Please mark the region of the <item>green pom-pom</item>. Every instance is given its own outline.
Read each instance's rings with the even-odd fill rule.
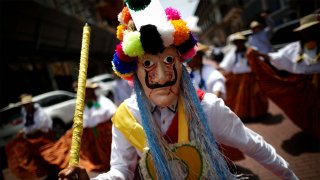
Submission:
[[[124,53],[129,56],[132,57],[139,57],[143,55],[145,53],[140,40],[140,32],[136,31],[132,32],[129,32],[125,34],[122,45]]]
[[[139,11],[145,9],[151,2],[151,0],[125,0],[125,2],[130,9],[135,11]]]

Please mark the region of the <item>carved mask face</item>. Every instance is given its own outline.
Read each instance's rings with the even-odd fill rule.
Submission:
[[[179,86],[181,78],[182,70],[182,64],[178,61],[180,60],[180,56],[177,50],[173,47],[167,47],[163,52],[156,55],[150,54],[147,53],[138,60],[137,75],[139,80],[142,85],[144,92],[151,102],[161,107],[169,106],[176,102],[179,92]]]

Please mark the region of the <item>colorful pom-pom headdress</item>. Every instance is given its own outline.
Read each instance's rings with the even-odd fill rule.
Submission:
[[[176,47],[181,55],[181,61],[185,61],[192,58],[196,54],[195,47],[197,41],[181,17],[180,13],[176,10],[172,8],[163,9],[159,1],[155,0],[125,0],[126,6],[118,15],[118,19],[120,23],[117,29],[117,37],[121,42],[117,45],[112,62],[114,72],[122,78],[129,80],[133,78],[133,75],[136,69],[136,63],[137,59],[147,53],[156,54],[163,51],[167,47],[172,46]]]
[[[112,63],[115,73],[122,78],[129,80],[133,80],[137,103],[141,119],[141,123],[146,139],[147,144],[140,162],[141,172],[145,179],[155,178],[160,179],[184,179],[189,172],[195,173],[197,169],[201,169],[198,179],[234,179],[234,177],[230,172],[227,165],[219,151],[216,141],[210,129],[198,97],[186,68],[182,65],[182,70],[179,95],[180,103],[178,111],[178,117],[186,120],[187,124],[185,127],[184,132],[190,132],[190,136],[186,133],[186,141],[175,143],[173,146],[164,139],[157,123],[150,110],[152,105],[144,91],[142,86],[135,72],[137,67],[137,60],[146,53],[155,54],[161,53],[166,47],[173,46],[180,52],[182,62],[186,61],[193,57],[196,52],[195,47],[197,42],[184,21],[182,20],[179,12],[171,7],[163,10],[158,0],[125,0],[126,6],[118,16],[120,24],[117,29],[117,37],[121,42],[117,45]],[[176,156],[171,149],[177,150],[181,144],[194,146],[200,156],[200,166],[194,168],[187,166],[183,158]],[[149,166],[149,161],[143,161],[149,158],[149,151],[151,156],[153,167]],[[190,159],[196,157],[186,152]],[[185,125],[177,125],[181,127]]]

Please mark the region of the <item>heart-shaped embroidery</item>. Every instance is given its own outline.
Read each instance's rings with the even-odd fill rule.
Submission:
[[[180,168],[181,172],[183,172],[184,176],[180,179],[199,179],[203,174],[203,170],[204,168],[202,156],[200,152],[194,145],[188,144],[182,144],[184,145],[174,146],[171,150],[172,156],[169,161],[170,165],[169,165],[171,170],[174,171]],[[142,163],[145,163],[145,167],[141,167],[146,169],[148,177],[144,177],[147,179],[157,179],[150,152],[148,150],[142,160],[141,159]],[[171,169],[174,168],[176,169]]]

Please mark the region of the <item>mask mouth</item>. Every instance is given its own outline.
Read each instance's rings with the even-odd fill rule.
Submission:
[[[174,75],[174,79],[171,81],[167,81],[166,83],[162,84],[157,83],[153,84],[150,84],[148,80],[148,71],[146,71],[145,81],[146,85],[149,89],[154,89],[167,87],[174,86],[172,85],[176,84],[177,78],[177,71],[175,65],[173,65]]]

